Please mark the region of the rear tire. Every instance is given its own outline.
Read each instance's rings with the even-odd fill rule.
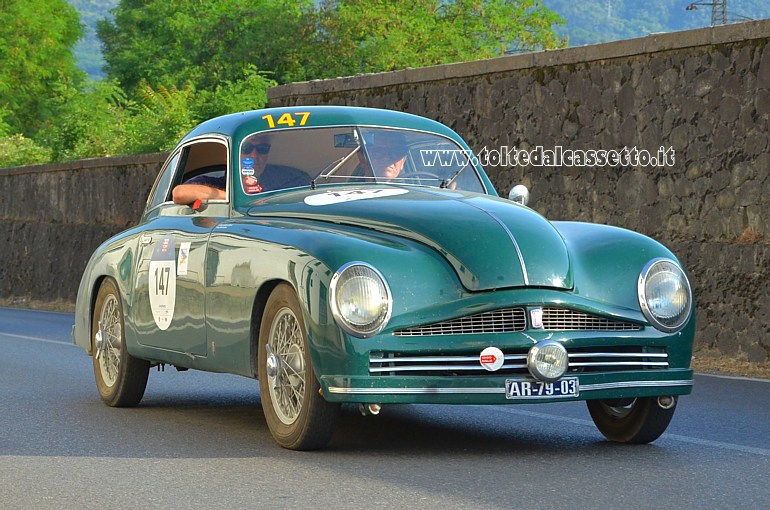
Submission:
[[[676,406],[676,396],[672,406],[667,409],[658,406],[657,397],[646,397],[623,401],[601,400],[590,400],[586,401],[589,412],[598,430],[608,439],[615,442],[635,444],[644,444],[652,442],[661,436],[668,426],[673,416]]]
[[[132,407],[137,405],[142,399],[147,383],[150,365],[147,361],[135,358],[128,353],[124,334],[124,318],[120,294],[114,281],[108,278],[104,280],[97,295],[92,322],[92,333],[93,365],[97,389],[102,400],[110,407]]]
[[[273,291],[267,301],[260,328],[258,362],[258,373],[263,411],[271,433],[280,446],[294,450],[310,450],[322,448],[327,444],[335,430],[339,415],[339,405],[327,402],[320,394],[320,385],[314,372],[300,305],[293,288],[287,284],[280,284]]]

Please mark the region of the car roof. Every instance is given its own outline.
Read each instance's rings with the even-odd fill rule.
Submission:
[[[236,141],[252,133],[260,131],[332,126],[355,125],[409,129],[436,133],[446,136],[464,144],[461,139],[453,130],[438,122],[420,116],[389,110],[359,107],[335,106],[295,106],[263,109],[236,113],[219,117],[203,122],[186,135],[182,142],[202,135],[217,134],[229,137]]]

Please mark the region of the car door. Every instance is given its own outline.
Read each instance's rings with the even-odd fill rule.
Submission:
[[[194,178],[224,176],[227,182],[228,155],[227,140],[214,137],[206,137],[193,140],[180,148],[169,160],[162,172],[150,197],[144,219],[144,230],[139,238],[131,314],[139,343],[146,346],[183,353],[191,358],[207,356],[205,272],[207,244],[212,229],[220,222],[229,217],[229,189],[226,200],[211,200],[194,209],[191,205],[174,204],[171,200],[171,193],[174,186]]]

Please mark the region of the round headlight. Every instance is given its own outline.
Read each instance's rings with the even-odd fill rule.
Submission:
[[[532,376],[538,380],[545,382],[553,382],[559,379],[566,371],[568,367],[568,355],[566,350],[563,345],[553,340],[544,340],[531,347],[527,356],[527,367]]]
[[[372,267],[362,262],[353,262],[345,265],[338,270],[331,279],[330,288],[330,302],[333,315],[340,326],[347,332],[355,336],[362,337],[372,336],[382,330],[390,317],[392,303],[388,287],[382,275]]]
[[[680,330],[685,324],[690,316],[692,308],[692,297],[691,288],[686,276],[677,263],[667,259],[659,258],[651,261],[645,266],[640,274],[638,282],[638,292],[641,309],[646,317],[654,327],[665,332],[674,332]]]

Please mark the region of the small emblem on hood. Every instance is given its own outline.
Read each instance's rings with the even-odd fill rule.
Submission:
[[[530,310],[531,326],[534,329],[543,329],[543,312],[542,308],[534,308]]]

